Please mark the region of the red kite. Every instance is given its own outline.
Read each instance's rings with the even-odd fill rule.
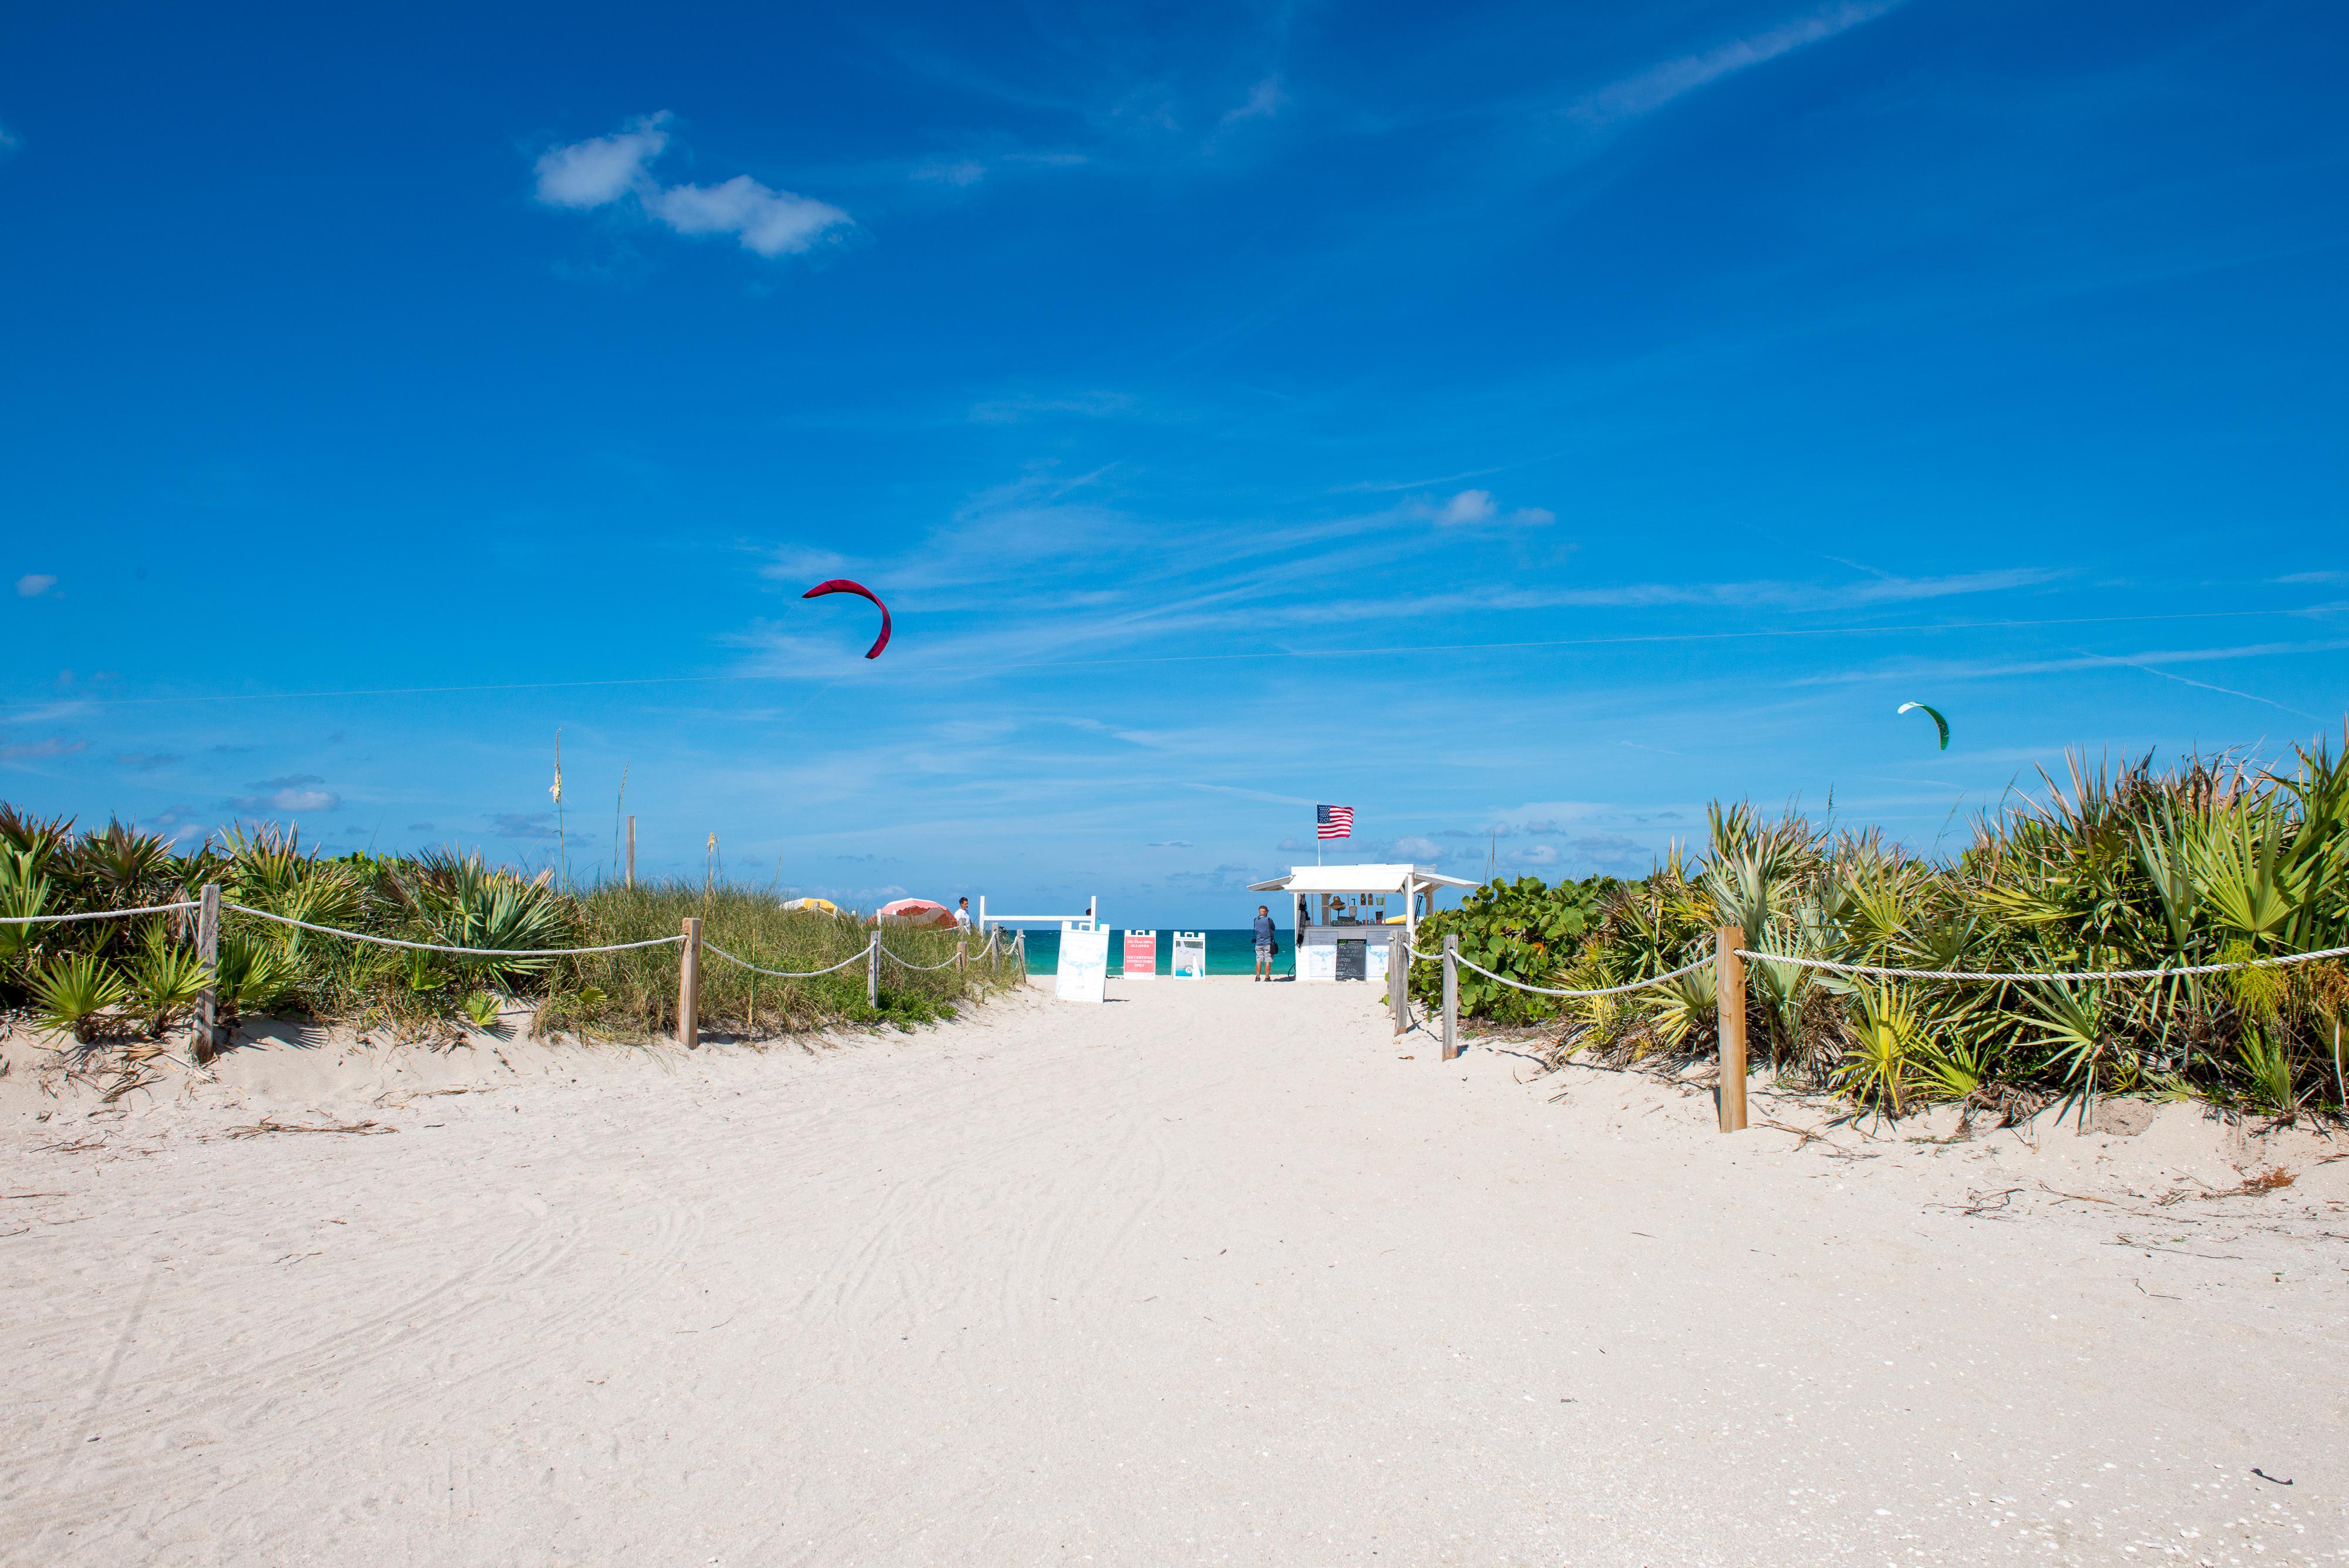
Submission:
[[[869,659],[877,658],[889,642],[891,634],[891,618],[886,606],[871,590],[854,581],[846,579],[832,579],[820,584],[806,592],[802,597],[810,598],[843,592],[857,595],[874,603],[880,611],[882,618],[880,634],[864,657]]]

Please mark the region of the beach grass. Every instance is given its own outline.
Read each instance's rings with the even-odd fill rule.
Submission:
[[[160,1035],[184,1021],[207,978],[216,985],[226,1016],[282,1012],[415,1033],[519,1006],[531,1010],[536,1030],[641,1040],[673,1033],[678,1024],[679,944],[546,958],[532,950],[595,948],[678,936],[687,917],[701,919],[703,941],[770,971],[828,970],[863,950],[874,929],[862,915],[786,909],[779,893],[715,881],[601,882],[574,888],[450,847],[410,856],[317,855],[290,827],[241,826],[183,853],[160,837],[114,823],[93,832],[0,805],[0,915],[57,915],[186,902],[207,882],[221,886],[224,903],[350,932],[492,951],[463,955],[398,949],[300,929],[232,909],[222,915],[217,970],[208,977],[190,959],[195,921],[187,909],[119,920],[0,927],[0,1006],[25,1010],[44,1026],[88,1043]],[[883,929],[878,1006],[868,996],[865,963],[794,980],[759,974],[705,951],[699,967],[698,1013],[703,1033],[760,1038],[837,1026],[910,1026],[941,1019],[1020,976],[1017,959],[971,941],[968,964],[956,963],[959,932],[889,923]]]

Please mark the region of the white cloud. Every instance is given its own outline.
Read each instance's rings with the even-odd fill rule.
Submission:
[[[1413,861],[1440,859],[1444,852],[1443,847],[1428,838],[1406,836],[1394,840],[1392,847],[1395,852]]]
[[[682,234],[735,234],[746,248],[768,257],[807,251],[827,230],[852,222],[844,212],[820,201],[771,189],[744,174],[713,187],[685,185],[672,187],[646,201],[647,209]]]
[[[667,146],[667,111],[640,118],[626,131],[551,149],[537,160],[537,199],[549,205],[586,210],[608,204],[649,186],[648,164]]]
[[[1832,5],[1760,34],[1733,41],[1707,52],[1670,60],[1614,83],[1582,99],[1569,112],[1576,118],[1595,124],[1607,124],[1644,115],[1698,88],[1875,19],[1893,9],[1900,0],[1869,0]]]
[[[1502,514],[1491,493],[1478,488],[1461,491],[1439,507],[1418,506],[1405,509],[1431,518],[1442,527],[1470,526],[1498,520],[1510,524],[1521,526],[1545,525],[1555,522],[1555,514],[1543,507],[1525,507]]]
[[[7,763],[52,759],[77,753],[86,749],[88,743],[86,740],[71,740],[59,736],[53,736],[41,740],[28,742],[0,744],[0,761]]]
[[[546,205],[586,211],[633,200],[646,215],[685,235],[733,234],[746,249],[768,258],[807,251],[827,232],[854,223],[845,212],[818,200],[771,188],[745,174],[709,186],[688,184],[664,186],[652,175],[651,165],[668,147],[668,111],[636,119],[624,131],[550,149],[536,161],[536,198]]]
[[[236,799],[233,804],[236,809],[251,812],[274,811],[288,813],[329,810],[342,804],[340,795],[315,786],[325,782],[316,774],[295,774],[253,784],[255,794]]]
[[[1264,78],[1254,85],[1246,101],[1222,116],[1224,124],[1257,118],[1273,117],[1288,100],[1279,85],[1278,78],[1275,76]]]
[[[1477,524],[1491,520],[1496,510],[1491,493],[1478,489],[1471,489],[1459,492],[1437,513],[1435,520],[1441,524],[1450,526]]]
[[[986,166],[977,161],[966,159],[948,162],[926,164],[913,170],[911,177],[916,180],[942,182],[960,186],[968,186],[980,182],[987,173]]]
[[[16,585],[17,594],[23,597],[41,597],[56,587],[57,579],[54,575],[43,574],[28,574],[19,577]]]

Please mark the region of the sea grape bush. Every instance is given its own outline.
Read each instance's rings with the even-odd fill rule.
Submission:
[[[1457,937],[1461,957],[1494,972],[1527,984],[1550,985],[1562,962],[1578,950],[1588,931],[1595,925],[1603,901],[1620,885],[1613,877],[1597,877],[1551,886],[1527,875],[1512,880],[1497,877],[1468,894],[1458,909],[1441,911],[1418,926],[1416,946],[1423,952],[1439,951],[1446,936]],[[1457,981],[1462,1012],[1508,1023],[1530,1023],[1554,1016],[1557,1006],[1549,999],[1519,992],[1463,967]],[[1440,967],[1423,962],[1413,971],[1414,993],[1423,1005],[1441,1006]],[[1426,992],[1431,976],[1436,990]]]

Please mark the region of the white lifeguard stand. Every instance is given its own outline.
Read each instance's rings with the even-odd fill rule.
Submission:
[[[1384,981],[1392,962],[1405,961],[1420,919],[1433,913],[1433,897],[1443,888],[1470,889],[1478,884],[1402,862],[1292,867],[1288,876],[1250,885],[1251,892],[1287,894],[1291,900],[1297,981]]]

